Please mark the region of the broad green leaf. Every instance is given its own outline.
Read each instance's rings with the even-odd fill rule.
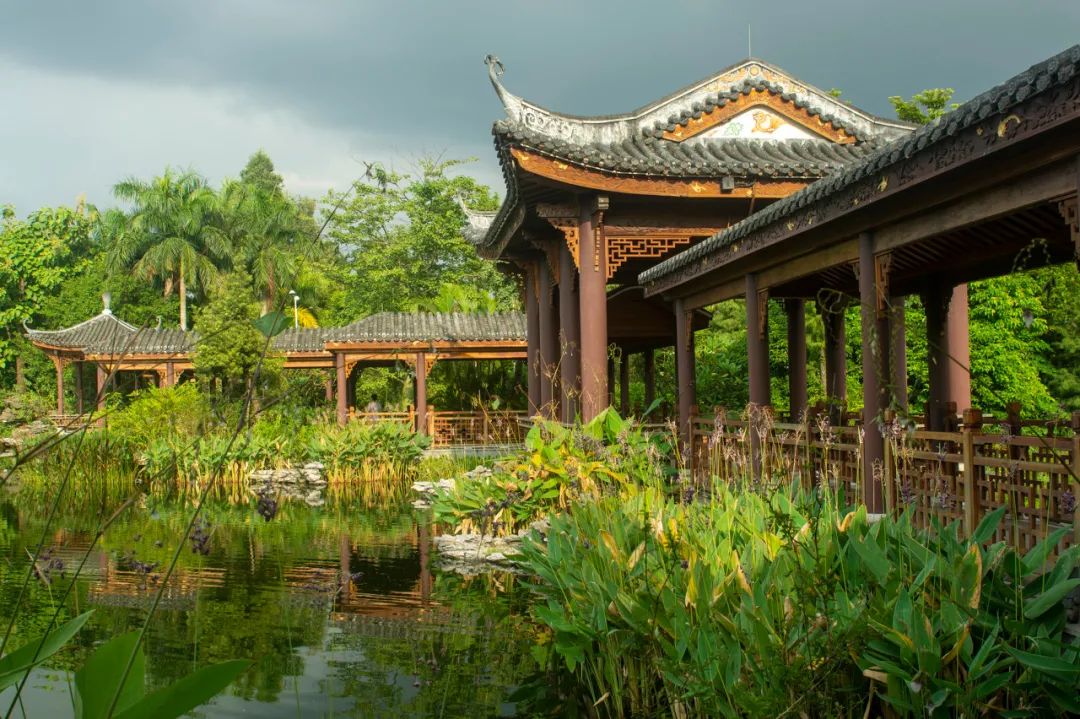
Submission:
[[[43,643],[41,637],[35,637],[24,646],[5,655],[0,661],[0,690],[17,683],[28,670],[44,661],[61,650],[86,622],[93,612],[92,610],[74,618],[45,636]]]
[[[282,332],[292,324],[292,320],[283,313],[279,311],[271,311],[254,321],[255,326],[263,336],[268,338],[276,336]]]
[[[1024,571],[1029,574],[1042,570],[1049,556],[1064,536],[1072,531],[1070,527],[1062,527],[1050,534],[1029,551],[1023,558]]]
[[[1025,603],[1024,611],[1026,618],[1037,618],[1054,607],[1060,605],[1066,596],[1075,588],[1080,585],[1080,579],[1072,579],[1055,584],[1033,599]]]
[[[981,544],[989,540],[997,529],[1001,522],[1006,510],[1006,506],[1003,506],[984,516],[973,533],[971,539],[976,544]]]
[[[134,705],[116,714],[114,719],[174,719],[205,703],[223,690],[252,664],[248,660],[232,660],[201,668],[163,689],[154,692],[144,697]]]
[[[133,705],[145,695],[145,659],[141,645],[138,645],[139,631],[132,631],[113,638],[101,646],[90,655],[83,666],[75,674],[75,714],[78,719],[106,719],[115,695],[120,692],[115,704],[115,712],[119,712]],[[133,651],[135,659],[128,675],[121,686],[122,673]]]

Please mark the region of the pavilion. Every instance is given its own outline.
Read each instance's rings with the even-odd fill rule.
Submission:
[[[521,313],[379,313],[338,328],[290,328],[272,337],[270,350],[284,359],[284,369],[323,369],[332,372],[333,381],[328,381],[327,400],[336,396],[336,417],[343,424],[349,417],[358,372],[365,367],[404,364],[413,369],[416,409],[412,419],[419,432],[427,432],[432,426],[426,395],[427,376],[436,361],[522,360],[526,358],[525,316]],[[55,330],[25,329],[30,342],[53,360],[57,375],[57,416],[65,416],[65,367],[73,366],[77,414],[84,413],[84,385],[89,367],[94,367],[96,407],[101,409],[106,393],[116,388],[120,373],[146,378],[159,386],[172,386],[193,371],[199,333],[177,329],[139,328],[112,314],[107,294],[102,313],[71,327]]]
[[[680,384],[692,386],[692,333],[708,320],[698,312],[706,303],[691,306],[680,296],[632,293],[640,273],[658,262],[699,246],[705,239],[822,178],[838,172],[911,132],[912,125],[867,114],[761,60],[749,59],[627,114],[583,118],[550,111],[510,93],[501,83],[502,63],[488,56],[489,76],[507,116],[493,125],[494,142],[506,183],[506,199],[496,213],[469,213],[469,235],[483,257],[497,259],[525,278],[530,408],[569,421],[578,416],[588,420],[609,404],[609,344],[626,353],[644,351],[647,376],[655,343],[642,349],[619,334],[637,319],[633,312],[612,308],[619,297],[638,303],[652,299],[657,335],[667,336],[666,346],[678,345]],[[692,395],[684,392],[679,397],[688,413]]]
[[[954,429],[957,411],[970,407],[966,282],[1080,259],[1077,199],[1080,186],[1080,46],[1075,46],[983,93],[929,125],[898,138],[853,163],[639,274],[647,296],[667,298],[680,308],[695,309],[740,296],[746,300],[750,405],[770,405],[767,302],[780,299],[787,306],[793,415],[805,408],[806,367],[803,306],[806,300],[818,300],[828,332],[826,356],[829,393],[841,395],[844,378],[843,325],[835,310],[847,298],[861,306],[862,355],[864,359],[862,477],[866,502],[871,511],[882,510],[881,483],[873,481],[884,460],[885,420],[891,411],[908,412],[903,298],[919,294],[926,310],[930,374],[926,426],[932,432]],[[693,394],[692,382],[680,381],[680,424],[688,423]],[[1058,456],[1040,447],[1045,463],[1077,467],[1079,447]],[[680,342],[675,351],[691,377],[694,358],[692,350]],[[1024,461],[1013,472],[1039,469]],[[963,472],[982,459],[973,454]]]

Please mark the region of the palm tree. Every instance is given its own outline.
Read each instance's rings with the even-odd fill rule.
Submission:
[[[240,182],[231,182],[224,185],[220,194],[222,212],[228,232],[240,251],[246,268],[252,279],[255,291],[260,297],[264,314],[272,310],[279,293],[293,284],[299,271],[297,247],[298,241],[306,232],[296,206],[280,192],[272,192]]]
[[[190,170],[178,173],[167,167],[163,174],[147,182],[131,177],[114,186],[115,197],[132,203],[132,210],[122,220],[114,215],[107,219],[107,229],[113,242],[109,255],[110,271],[130,269],[140,276],[150,279],[161,278],[165,297],[177,290],[180,302],[180,328],[187,330],[187,292],[206,288],[229,261],[230,242],[216,221],[216,195],[203,178]]]

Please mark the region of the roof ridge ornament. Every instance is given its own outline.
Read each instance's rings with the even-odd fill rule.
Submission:
[[[508,116],[514,119],[520,118],[522,99],[508,91],[500,80],[505,71],[504,65],[496,55],[489,54],[485,56],[484,62],[488,70],[489,79]]]
[[[111,306],[111,292],[106,291],[102,295],[103,309],[102,314],[108,315],[112,315]]]

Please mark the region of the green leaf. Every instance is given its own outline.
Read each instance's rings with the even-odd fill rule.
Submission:
[[[1035,654],[1005,646],[1006,651],[1026,667],[1033,670],[1059,676],[1080,675],[1080,666],[1063,660],[1059,658]]]
[[[279,334],[291,325],[291,320],[283,312],[274,310],[260,317],[254,321],[255,327],[262,333],[264,337],[273,337]]]
[[[1037,618],[1052,608],[1061,604],[1065,597],[1075,588],[1080,585],[1080,579],[1071,579],[1054,585],[1033,599],[1025,603],[1024,613],[1026,618]]]
[[[0,661],[0,690],[17,683],[28,670],[44,661],[61,650],[86,622],[93,612],[91,610],[72,619],[44,637],[44,643],[41,637],[35,637],[24,646],[5,655]],[[36,652],[37,658],[33,659]]]
[[[115,695],[120,692],[115,704],[116,713],[123,710],[143,698],[145,691],[145,658],[139,640],[139,631],[133,631],[115,637],[101,646],[89,656],[82,668],[75,673],[75,714],[78,719],[106,719]],[[121,686],[122,672],[133,652],[136,656],[128,675]]]
[[[163,689],[154,692],[127,709],[116,714],[115,719],[174,719],[205,703],[223,690],[252,664],[248,660],[232,660],[201,668]]]
[[[1006,510],[1004,505],[996,510],[984,516],[976,528],[971,538],[973,543],[978,544],[984,543],[990,539],[1000,524]]]

